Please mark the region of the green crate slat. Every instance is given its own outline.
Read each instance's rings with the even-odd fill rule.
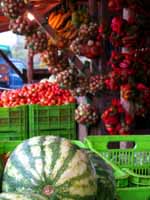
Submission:
[[[30,137],[38,136],[47,135],[53,135],[66,138],[71,139],[75,139],[77,138],[76,133],[77,132],[73,129],[60,130],[62,129],[58,130],[50,130],[38,131],[35,135],[32,131],[30,134],[29,133]]]
[[[0,154],[9,153],[7,152],[11,152],[23,141],[18,141],[20,140],[16,141],[1,141],[0,144]]]
[[[76,125],[74,117],[74,114],[76,105],[74,104],[66,104],[68,105],[54,106],[47,106],[33,105],[29,105],[29,137],[37,136],[40,135],[44,134],[45,135],[51,134],[58,135],[63,137],[64,136],[71,139],[71,137],[76,138],[75,136],[76,132]],[[67,135],[68,133],[68,137]]]
[[[7,108],[0,108],[0,140],[22,140],[28,138],[28,106],[24,105],[22,106],[13,107]]]
[[[150,186],[150,136],[148,135],[130,135],[128,136],[90,136],[86,137],[84,142],[86,146],[97,153],[101,156],[107,161],[108,161],[115,171],[115,174],[117,174],[117,179],[116,177],[118,187],[124,187],[128,185],[126,184],[131,184],[139,186]],[[129,148],[108,148],[108,145],[113,142],[122,142],[133,143],[133,146],[130,145]],[[121,172],[127,175],[124,178],[119,175],[118,171]]]
[[[116,193],[118,194],[115,196],[117,196],[115,200],[150,200],[150,187],[129,187],[125,188],[118,188]]]
[[[126,138],[118,136],[116,137],[117,138],[113,137],[110,139],[111,136],[104,136],[105,137],[103,140],[103,136],[88,136],[85,140],[86,141],[82,142],[78,140],[72,140],[72,143],[80,147],[81,148],[90,148],[93,152],[92,144],[95,144],[95,148],[100,152],[100,151],[109,153],[107,152],[113,150],[108,150],[108,144],[110,140],[115,141],[124,141],[124,139],[127,141],[135,141],[135,137],[138,137],[136,136],[128,136],[131,138],[129,138],[125,136]],[[130,186],[126,187],[118,187],[116,190],[116,196],[114,200],[150,200],[150,186],[141,186],[143,187],[137,186],[135,188],[135,184],[134,186],[130,184]],[[142,136],[137,138],[136,139],[137,143],[141,143],[140,144],[139,147],[137,144],[136,148],[141,149],[150,149],[149,145],[148,147],[149,138],[149,136],[147,141],[147,137],[142,139],[142,142],[140,142]],[[120,183],[123,183],[123,185],[127,185],[122,182],[124,181],[128,181],[119,179]],[[101,141],[97,140],[97,138],[101,137]],[[146,144],[145,148],[144,148],[142,144]],[[126,151],[128,151],[127,149]]]

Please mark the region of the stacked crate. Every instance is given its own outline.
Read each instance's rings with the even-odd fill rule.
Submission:
[[[23,140],[28,138],[28,106],[26,105],[21,105],[23,106],[11,107],[7,107],[9,108],[4,107],[0,108],[0,140],[6,140],[4,141],[11,140]]]
[[[10,152],[20,143],[24,140],[35,136],[48,135],[53,135],[63,137],[70,139],[76,139],[77,135],[76,134],[76,125],[74,117],[75,108],[75,104],[66,104],[68,105],[55,106],[51,106],[29,105],[25,105],[14,107],[0,107],[0,155]]]
[[[33,105],[29,105],[29,137],[37,136],[42,135],[54,135],[67,138],[70,139],[74,139],[77,137],[76,132],[76,125],[74,117],[75,109],[75,104],[66,104],[68,105],[54,106],[47,106]]]
[[[66,104],[68,105],[55,106],[51,106],[29,105],[24,105],[15,107],[5,108],[0,108],[0,139],[3,140],[23,140],[31,137],[43,135],[54,135],[67,138],[70,139],[74,139],[77,137],[76,132],[76,125],[74,117],[75,108],[75,104]]]
[[[140,200],[149,200],[150,198],[150,141],[150,135],[127,135],[125,136],[89,136],[85,139],[84,143],[85,147],[89,149],[97,154],[102,158],[113,168],[116,181],[117,195],[116,200],[134,200],[132,199]],[[116,144],[120,144],[120,142],[126,142],[131,145],[127,148],[116,147]]]

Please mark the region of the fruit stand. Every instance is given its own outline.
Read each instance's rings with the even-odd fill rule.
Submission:
[[[150,136],[150,127],[149,123],[150,109],[149,99],[150,95],[150,40],[149,36],[150,30],[150,4],[145,0],[87,0],[43,0],[18,1],[14,0],[0,0],[0,32],[10,30],[14,33],[25,37],[25,47],[28,51],[28,64],[26,77],[22,77],[25,83],[23,87],[15,90],[0,91],[0,176],[1,180],[0,191],[0,200],[102,200],[150,200],[150,150],[149,146]],[[46,64],[48,70],[49,78],[41,78],[41,82],[33,82],[34,66],[33,58],[39,53],[42,62]],[[0,52],[4,59],[10,62],[6,55]]]

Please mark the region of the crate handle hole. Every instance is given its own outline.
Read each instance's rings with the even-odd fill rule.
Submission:
[[[135,146],[135,142],[131,141],[126,142],[128,141],[112,141],[108,143],[107,146],[108,149],[121,149],[119,148],[124,149],[133,149]]]

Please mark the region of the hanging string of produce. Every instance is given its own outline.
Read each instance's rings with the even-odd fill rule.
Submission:
[[[110,135],[125,135],[130,133],[130,127],[132,124],[134,119],[132,117],[129,113],[125,111],[125,110],[122,106],[120,102],[121,101],[117,99],[113,99],[112,102],[112,104],[105,110],[101,116],[102,119],[105,125],[105,127],[107,131]]]
[[[27,17],[27,13],[23,14],[25,15],[18,16],[18,17],[14,19],[10,19],[9,26],[9,30],[10,28],[13,32],[14,33],[21,35],[31,35],[37,31],[38,27],[37,23],[34,22],[36,21],[32,21],[32,23]]]
[[[82,24],[79,29],[78,33],[78,37],[75,38],[75,40],[73,40],[70,46],[70,48],[74,53],[79,55],[84,56],[91,59],[98,57],[100,57],[102,54],[101,38],[99,37],[99,33],[98,28],[99,28],[98,24],[92,22],[88,24]]]
[[[58,74],[58,73],[63,71],[70,67],[68,57],[64,52],[59,50],[57,46],[58,45],[50,44],[52,45],[48,45],[48,47],[45,51],[41,53],[41,58],[42,62],[43,62],[48,66],[48,70],[50,74],[54,74],[54,75]]]
[[[15,19],[21,15],[26,11],[27,5],[24,0],[19,1],[17,0],[1,0],[1,3],[0,3],[2,11],[4,15],[11,19]]]
[[[149,71],[150,62],[149,41],[149,37],[150,23],[148,22],[149,16],[149,12],[147,12],[149,7],[149,1],[144,1],[112,0],[108,0],[108,6],[111,11],[118,15],[113,17],[110,26],[104,22],[100,27],[99,32],[102,38],[109,40],[116,49],[112,51],[108,65],[110,68],[110,70],[105,77],[104,82],[107,90],[115,91],[119,91],[120,99],[112,102],[112,105],[103,112],[101,117],[104,123],[106,129],[109,134],[130,134],[130,130],[135,126],[135,120],[137,116],[144,119],[148,115],[149,111],[149,104],[146,99],[149,99],[149,88],[150,84],[149,79],[150,72]],[[128,8],[131,12],[135,12],[135,15],[131,16],[126,20],[117,14],[124,9],[122,8]],[[118,52],[116,48],[121,48],[123,47],[129,51],[125,53]]]
[[[86,103],[81,103],[83,104],[79,104],[79,105],[75,111],[75,120],[79,123],[83,124],[87,126],[91,125],[96,124],[99,118],[97,111],[97,109],[91,105]]]
[[[48,39],[47,35],[43,31],[39,29],[38,31],[30,36],[26,36],[26,40],[25,47],[26,48],[28,49],[30,54],[32,55],[36,55],[34,54],[40,53],[47,49],[48,45]]]

